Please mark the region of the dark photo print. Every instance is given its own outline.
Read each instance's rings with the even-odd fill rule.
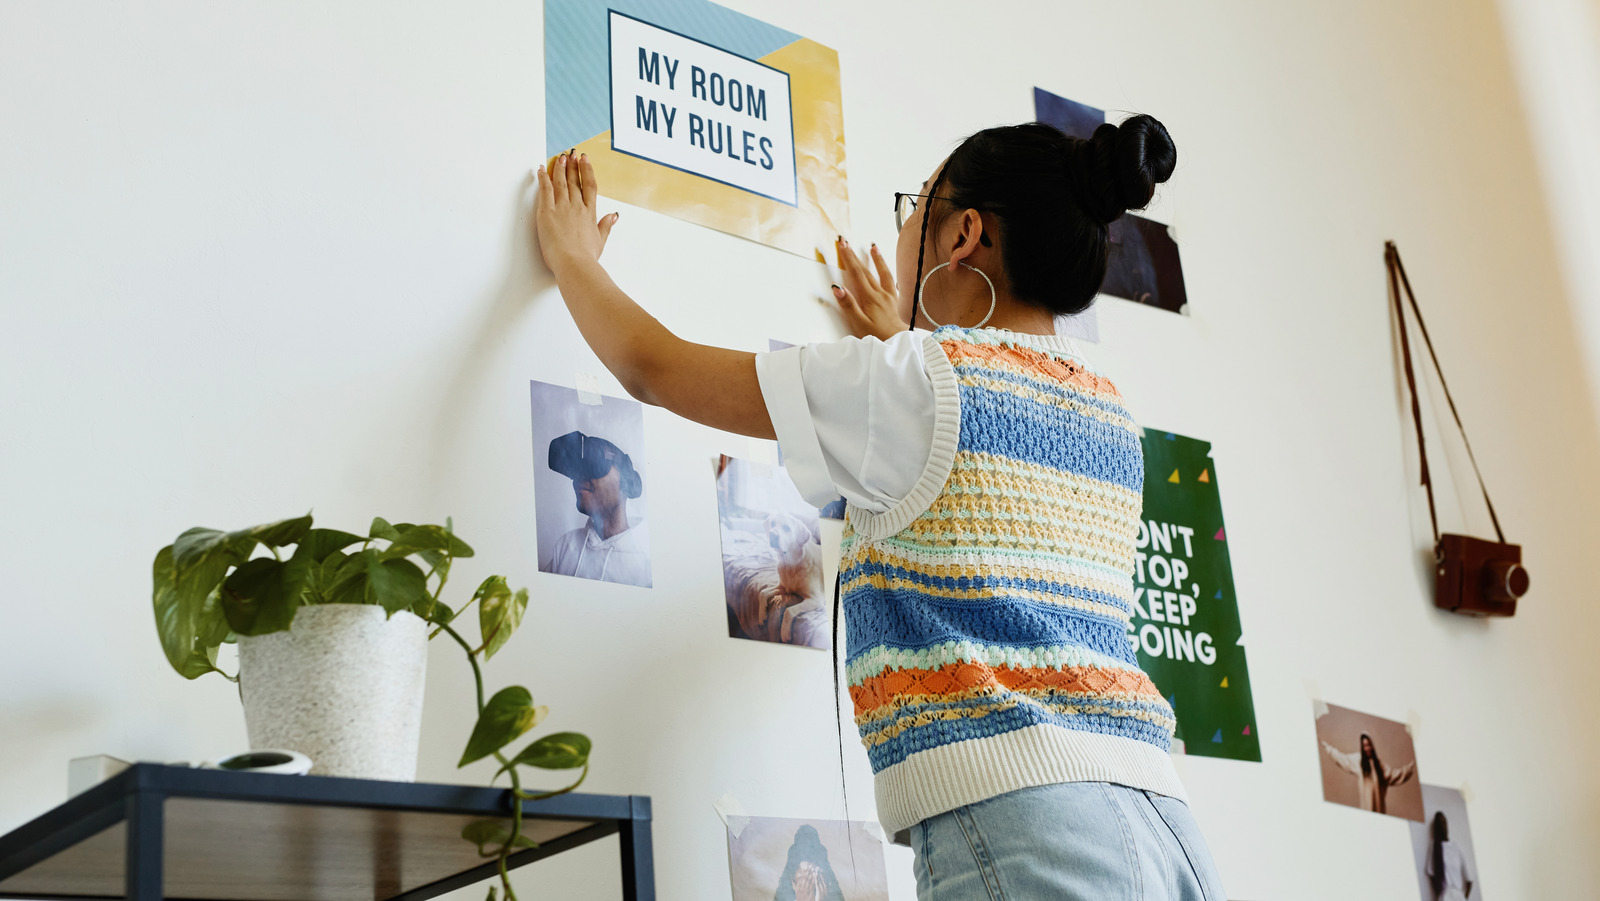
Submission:
[[[1177,245],[1165,224],[1129,213],[1110,224],[1111,248],[1106,277],[1100,292],[1176,313],[1186,313],[1187,300]],[[1036,120],[1053,126],[1068,135],[1086,140],[1091,138],[1095,129],[1107,121],[1105,111],[1061,97],[1036,87],[1034,93]]]

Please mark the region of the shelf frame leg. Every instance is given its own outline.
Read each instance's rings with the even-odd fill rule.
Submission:
[[[164,809],[165,795],[158,792],[136,790],[128,794],[125,802],[126,818],[125,891],[126,901],[161,901],[163,895]]]
[[[621,856],[623,901],[656,901],[653,867],[653,850],[649,809],[646,805],[642,811],[637,811],[634,818],[621,821],[619,831]]]

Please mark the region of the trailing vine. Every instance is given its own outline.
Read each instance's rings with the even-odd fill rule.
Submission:
[[[219,647],[244,635],[261,635],[289,629],[299,606],[344,603],[381,605],[389,616],[405,610],[436,626],[429,638],[445,633],[465,651],[475,679],[477,719],[457,768],[492,756],[500,765],[490,784],[509,774],[509,829],[502,818],[477,820],[462,829],[462,837],[475,845],[481,858],[495,858],[505,901],[517,901],[509,876],[508,858],[518,849],[537,846],[522,833],[524,802],[546,799],[575,790],[587,776],[591,741],[579,732],[544,735],[508,759],[504,749],[539,724],[548,713],[522,685],[502,688],[485,702],[482,667],[517,631],[528,603],[527,589],[511,590],[503,576],[489,576],[460,608],[450,608],[441,598],[454,560],[474,556],[474,550],[454,534],[450,519],[441,525],[393,524],[375,517],[366,536],[314,527],[309,515],[231,532],[205,528],[188,529],[155,557],[153,603],[159,638],[171,666],[189,680],[213,671],[236,683],[239,679],[216,666]],[[519,767],[581,771],[569,786],[544,793],[524,791]],[[452,624],[476,602],[481,640],[475,648]],[[495,901],[496,889],[490,886],[488,899]]]

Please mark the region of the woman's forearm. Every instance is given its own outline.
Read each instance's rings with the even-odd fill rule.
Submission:
[[[650,380],[651,362],[666,345],[679,339],[619,288],[598,261],[581,257],[558,262],[553,269],[560,292],[584,339],[606,367],[632,396],[644,402],[659,405]]]

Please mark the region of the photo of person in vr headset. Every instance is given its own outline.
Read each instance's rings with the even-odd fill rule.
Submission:
[[[588,518],[587,523],[561,536],[542,571],[615,583],[650,587],[652,583],[647,530],[642,517],[630,520],[627,501],[642,495],[643,483],[628,454],[611,441],[574,430],[551,440],[548,449],[548,467],[572,480],[576,509]]]

